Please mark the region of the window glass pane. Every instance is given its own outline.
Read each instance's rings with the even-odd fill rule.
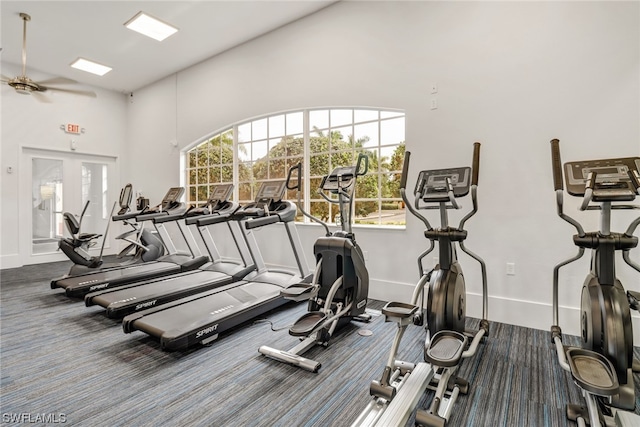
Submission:
[[[252,140],[251,127],[251,122],[249,122],[239,125],[238,126],[238,142],[247,142]]]
[[[381,144],[385,145],[392,144],[399,144],[405,141],[405,121],[404,117],[399,118],[381,121],[381,133],[380,138]]]
[[[331,109],[330,112],[330,123],[331,127],[335,127],[344,125],[352,123],[352,117],[353,117],[351,109]]]
[[[238,157],[240,161],[247,161],[251,160],[251,144],[238,144]]]
[[[285,115],[279,115],[277,116],[273,116],[268,118],[269,128],[269,138],[277,137],[285,135]]]
[[[406,213],[405,209],[404,204],[400,199],[395,201],[382,201],[382,209],[380,213],[380,223],[383,225],[402,225],[406,224]]]
[[[198,185],[197,190],[198,188],[198,199],[196,199],[200,202],[206,202],[208,199],[208,186],[206,185]]]
[[[379,224],[379,219],[380,213],[378,207],[378,200],[372,201],[357,201],[354,203],[355,207],[355,212],[354,223],[359,224]]]
[[[253,175],[255,180],[264,180],[268,179],[268,163],[266,160],[262,160],[253,164]]]
[[[310,162],[309,167],[310,176],[323,176],[329,173],[329,156],[326,154],[322,154],[324,155],[311,156],[309,162]],[[311,187],[314,188],[314,186]]]
[[[286,163],[284,159],[276,159],[278,160],[269,161],[269,179],[279,179],[286,178]]]
[[[319,135],[314,137],[310,137],[310,142],[309,152],[312,154],[316,153],[327,152],[329,148],[328,142],[328,138],[324,136],[320,137]]]
[[[287,139],[287,151],[286,156],[302,156],[304,153],[304,139],[302,135],[296,135]]]
[[[189,184],[196,184],[197,182],[197,170],[195,169],[190,169],[189,172],[188,177],[189,175]]]
[[[239,189],[239,199],[241,203],[244,202],[252,201],[253,199],[252,190],[251,192],[252,187],[251,183],[240,183],[238,187]]]
[[[378,111],[376,110],[354,110],[354,123],[376,120],[378,119]]]
[[[205,148],[197,150],[197,166],[201,167],[205,167],[209,165],[208,158],[208,151],[205,145]]]
[[[252,163],[240,163],[238,166],[238,180],[241,181],[250,181],[253,179],[252,168]]]
[[[313,199],[321,199],[321,197],[318,193],[319,188],[320,190],[320,185],[322,181],[322,178],[310,178],[310,198]]]
[[[189,186],[189,201],[193,202],[197,201],[197,197],[196,186]]]
[[[329,209],[329,202],[311,202],[310,205],[311,215],[326,222],[329,220],[329,215],[328,217]]]
[[[196,167],[197,150],[193,149],[195,150],[190,151],[188,155],[188,166],[191,167]]]
[[[303,112],[297,112],[295,113],[290,113],[286,115],[286,134],[288,135],[297,134],[301,134],[303,131]]]
[[[209,178],[208,183],[217,183],[221,182],[220,179],[220,167],[218,166],[210,166],[209,169]]]
[[[331,168],[332,170],[340,166],[350,166],[354,164],[353,155],[353,151],[342,151],[344,152],[331,153]]]
[[[352,144],[353,138],[353,128],[350,126],[346,127],[338,128],[331,130],[331,149],[332,151],[349,149],[353,148]]]
[[[329,126],[329,114],[328,110],[311,110],[309,113],[309,128],[312,134],[314,133],[315,129],[327,129]]]
[[[252,122],[252,140],[265,139],[267,138],[267,118],[258,120]]]
[[[374,122],[372,123],[362,124],[354,126],[354,138],[356,147],[376,147],[379,145],[378,130],[378,122]]]
[[[379,195],[378,174],[374,173],[370,173],[366,175],[358,177],[356,185],[356,192],[355,197],[358,199],[370,198],[377,199]]]
[[[232,182],[233,180],[233,167],[232,163],[227,165],[222,165],[220,169],[221,171],[221,181],[219,182],[225,182],[223,183]]]
[[[268,141],[264,140],[265,141],[258,141],[254,142],[251,144],[252,148],[252,152],[251,159],[254,161],[266,157],[268,150]]]
[[[197,171],[197,182],[198,184],[207,183],[208,181],[208,168],[198,168]]]
[[[272,158],[283,157],[287,155],[287,138],[279,138],[277,139],[269,139],[269,157]]]

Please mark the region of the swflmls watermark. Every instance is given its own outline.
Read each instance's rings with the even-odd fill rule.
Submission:
[[[21,424],[63,424],[67,422],[67,416],[63,413],[2,413],[2,423]]]

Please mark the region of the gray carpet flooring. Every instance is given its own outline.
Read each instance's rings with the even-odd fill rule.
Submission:
[[[284,330],[272,331],[267,322],[247,323],[222,336],[208,347],[198,347],[185,352],[164,352],[156,341],[142,333],[124,334],[118,321],[108,319],[100,307],[85,307],[83,302],[67,298],[62,291],[49,289],[50,279],[66,273],[71,263],[60,262],[3,270],[0,274],[1,411],[3,424],[12,425],[20,416],[23,423],[43,426],[45,421],[64,420],[66,425],[95,426],[348,426],[369,402],[369,382],[380,377],[396,327],[379,316],[367,324],[352,323],[335,336],[328,348],[314,348],[305,355],[321,362],[323,366],[319,373],[313,374],[272,360],[258,354],[260,344],[287,350],[299,341]],[[470,393],[460,397],[450,422],[454,426],[563,426],[572,424],[565,419],[564,406],[567,402],[581,402],[581,398],[569,375],[559,368],[547,332],[492,322],[490,336],[474,358],[463,363],[459,374],[471,382]],[[405,360],[420,361],[424,331],[418,327],[409,327],[400,356]],[[262,316],[278,327],[288,325],[306,311],[306,304],[291,304]],[[372,331],[371,337],[357,334],[359,327]],[[427,392],[419,404],[426,406],[432,395]],[[383,302],[371,301],[369,308],[381,309]],[[477,325],[477,319],[467,319],[470,329]]]

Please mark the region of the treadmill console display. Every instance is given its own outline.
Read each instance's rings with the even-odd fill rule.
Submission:
[[[414,194],[418,195],[426,202],[449,201],[447,185],[447,177],[451,184],[453,191],[454,197],[463,197],[468,194],[470,187],[471,167],[462,167],[460,168],[454,168],[435,170],[426,170],[419,173]]]
[[[256,202],[262,202],[266,200],[280,201],[284,196],[286,185],[286,181],[276,181],[266,182],[262,184],[256,196]]]
[[[162,200],[162,206],[163,210],[168,209],[178,203],[178,201],[184,192],[184,187],[174,187],[169,189],[169,190]]]
[[[214,185],[213,189],[210,194],[208,204],[212,205],[218,202],[224,202],[228,201],[228,200],[231,195],[233,188],[233,184],[217,184],[219,185]]]
[[[596,173],[596,181],[593,190],[593,200],[598,201],[630,201],[635,199],[636,193],[628,175],[628,171],[634,171],[638,172],[640,169],[640,157],[628,157],[622,158],[593,160],[570,162],[565,163],[564,168],[567,186],[567,192],[573,196],[583,197],[585,194],[585,189],[587,178],[591,172]]]

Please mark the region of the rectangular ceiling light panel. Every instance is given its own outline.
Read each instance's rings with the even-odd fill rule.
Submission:
[[[159,41],[161,41],[165,39],[178,31],[178,28],[150,16],[141,11],[123,25],[127,28]]]
[[[83,58],[79,58],[71,64],[71,67],[97,75],[102,76],[112,70],[112,68],[104,65],[93,62]]]

